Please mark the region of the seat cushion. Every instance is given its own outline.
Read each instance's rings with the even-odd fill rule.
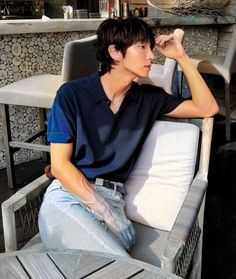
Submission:
[[[13,105],[29,106],[34,107],[47,108],[51,108],[54,98],[58,89],[62,83],[61,76],[59,75],[43,74],[45,75],[38,75],[23,79],[2,87],[0,89],[0,103],[4,104]]]
[[[198,146],[199,128],[192,124],[184,123],[161,121],[157,121],[154,125],[141,151],[140,155],[130,176],[126,184],[127,190],[127,195],[125,196],[127,216],[132,220],[148,226],[162,230],[170,231],[172,227],[185,198],[194,175]]]
[[[161,260],[162,254],[167,245],[167,240],[169,233],[169,232],[156,229],[143,225],[137,223],[133,223],[136,234],[135,246],[134,244],[132,247],[130,253],[131,256],[136,259],[142,261],[152,264],[156,266],[161,267]]]

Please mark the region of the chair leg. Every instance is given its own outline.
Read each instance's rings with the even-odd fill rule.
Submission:
[[[40,129],[44,130],[45,132],[46,130],[46,118],[47,120],[46,109],[44,108],[39,108],[39,113]],[[44,160],[48,162],[49,162],[50,159],[49,156],[48,152],[43,152],[43,156],[42,154]],[[40,140],[41,144],[45,145],[46,144],[46,140],[45,139],[43,135]]]
[[[178,66],[177,66],[177,70],[178,82],[178,92],[177,96],[180,97],[184,96],[181,94],[183,94],[182,89],[183,91],[183,79],[184,79],[183,75],[184,75],[182,70],[178,68],[180,67]]]
[[[8,105],[2,104],[0,104],[0,111],[2,123],[2,128],[3,142],[5,154],[6,164],[7,173],[8,183],[8,187],[13,189],[16,183],[15,176],[14,164],[13,151],[11,147],[10,149],[9,143],[11,140],[11,132],[10,125],[9,112]]]
[[[225,79],[225,112],[226,128],[226,141],[231,141],[231,115],[230,98],[230,83],[228,83]]]
[[[190,274],[189,279],[201,279],[201,271],[202,253],[202,233],[201,233],[196,249],[193,258],[193,266]]]
[[[206,194],[203,199],[202,204],[200,208],[198,216],[199,223],[200,229],[201,227],[201,232],[197,247],[195,252],[194,259],[195,262],[197,267],[196,272],[195,279],[201,279],[202,264],[202,260],[203,242],[204,224],[204,218],[205,206]]]

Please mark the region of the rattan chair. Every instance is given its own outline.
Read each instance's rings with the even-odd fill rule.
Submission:
[[[144,257],[149,257],[151,263],[178,275],[183,278],[188,278],[189,273],[193,274],[191,278],[200,278],[201,272],[201,264],[202,244],[204,201],[207,185],[207,179],[213,124],[213,118],[205,118],[207,119],[179,120],[173,119],[171,132],[178,131],[180,126],[189,129],[189,125],[193,125],[198,127],[200,132],[197,137],[198,143],[196,149],[196,154],[197,161],[195,167],[194,177],[191,182],[186,196],[174,222],[173,228],[169,231],[151,228],[136,222],[134,223],[137,234],[136,248],[132,252],[132,256],[142,261],[146,261]],[[44,249],[38,233],[37,222],[38,209],[44,192],[51,181],[44,174],[20,190],[2,204],[2,211],[5,247],[6,252],[14,251],[23,247],[26,249]],[[142,161],[142,154],[138,159]],[[168,125],[169,121],[162,126]],[[150,249],[153,251],[148,255]],[[25,216],[20,218],[16,216]],[[164,143],[168,146],[168,142]]]
[[[0,88],[0,114],[2,122],[3,140],[5,154],[8,182],[8,188],[14,188],[15,184],[14,157],[13,156],[14,152],[22,148],[40,151],[49,152],[49,146],[45,145],[44,136],[46,129],[45,125],[46,121],[46,110],[51,108],[57,90],[64,82],[88,75],[96,72],[99,68],[99,63],[96,59],[95,54],[95,49],[94,45],[96,41],[96,35],[89,37],[69,42],[65,45],[62,69],[62,75],[57,75],[47,74],[37,75],[17,81],[13,83]],[[37,132],[25,139],[14,141],[13,142],[10,125],[9,108],[10,105],[34,107],[39,109],[40,128]],[[41,136],[41,143],[35,143],[34,140],[39,138]]]

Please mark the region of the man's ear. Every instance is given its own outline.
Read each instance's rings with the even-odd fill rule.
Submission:
[[[111,57],[114,61],[120,62],[123,57],[122,53],[120,52],[122,51],[117,50],[115,46],[116,45],[111,45],[108,47],[108,51]]]

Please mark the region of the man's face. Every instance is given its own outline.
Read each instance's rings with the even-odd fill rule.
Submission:
[[[128,72],[133,78],[140,77],[144,78],[148,77],[148,74],[151,68],[151,65],[153,61],[154,57],[154,55],[149,42],[138,42],[127,48],[126,55],[122,58],[121,65],[123,66],[124,70]]]

